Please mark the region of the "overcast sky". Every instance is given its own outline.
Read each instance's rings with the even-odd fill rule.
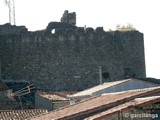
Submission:
[[[145,49],[146,67],[147,78],[148,77],[160,78],[160,58],[159,54],[160,50],[160,37],[159,33],[160,23],[160,17],[159,13],[160,9],[160,0],[15,0],[15,5],[16,25],[25,25],[29,30],[33,31],[38,30],[45,29],[49,22],[54,21],[59,21],[65,9],[70,11],[68,12],[76,12],[77,16],[77,26],[84,26],[96,28],[96,27],[103,26],[105,30],[111,29],[115,29],[117,24],[125,25],[128,23],[132,24],[134,27],[144,34]],[[6,24],[9,20],[8,16],[9,16],[7,7],[4,3],[5,0],[0,0],[0,24]]]

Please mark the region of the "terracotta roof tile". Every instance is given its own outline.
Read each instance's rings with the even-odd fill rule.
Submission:
[[[143,97],[148,96],[154,94],[156,94],[160,92],[160,87],[153,87],[155,88],[150,88],[135,90],[133,90],[122,92],[111,94],[107,94],[96,97],[91,98],[87,100],[80,102],[76,104],[65,107],[58,110],[53,111],[48,113],[48,114],[38,117],[31,119],[34,120],[48,120],[55,119],[53,120],[59,119],[70,118],[74,118],[79,116],[83,116],[95,112],[95,113],[100,110],[108,109],[113,107],[124,103],[134,99],[138,97]]]
[[[131,101],[117,106],[113,108],[109,109],[105,111],[94,115],[84,119],[85,120],[99,120],[101,118],[109,117],[111,115],[115,114],[120,111],[124,111],[135,106],[141,106],[145,104],[155,103],[156,102],[160,102],[160,96],[151,96],[153,97],[138,98],[135,99]]]
[[[47,110],[41,109],[32,109],[28,110],[0,110],[0,120],[26,120],[31,118],[32,117],[40,115],[47,113]]]

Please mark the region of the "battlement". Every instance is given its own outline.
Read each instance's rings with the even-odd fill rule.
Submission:
[[[61,19],[62,24],[63,23],[67,23],[74,26],[76,25],[76,13],[75,12],[71,13],[70,14],[68,10],[65,10],[63,15]]]
[[[16,34],[18,35],[24,32],[27,32],[28,31],[26,27],[24,26],[18,26],[12,25],[9,23],[7,23],[3,25],[0,25],[0,35],[3,35]]]
[[[36,87],[37,86],[44,90],[65,91],[80,90],[99,84],[99,77],[98,70],[100,65],[102,67],[103,77],[103,82],[120,80],[129,77],[145,77],[145,70],[144,47],[143,34],[137,31],[117,31],[107,32],[103,30],[103,27],[97,27],[96,29],[90,28],[78,27],[73,24],[68,23],[63,21],[61,22],[50,22],[46,28],[46,29],[33,32],[27,30],[27,28],[23,26],[12,26],[8,24],[0,25],[0,48],[1,70],[1,75],[2,79],[23,80],[27,80],[34,83]],[[51,31],[54,30],[54,33]]]

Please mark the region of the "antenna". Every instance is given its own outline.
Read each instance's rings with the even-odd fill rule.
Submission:
[[[30,93],[34,91],[31,91],[35,89],[36,88],[32,85],[34,84],[31,84],[15,92],[11,93],[12,96],[22,96]]]
[[[5,0],[5,4],[8,6],[9,10],[9,22],[11,25],[15,25],[16,21],[15,23],[15,9],[14,0]]]
[[[22,103],[21,96],[27,95],[28,94],[34,91],[35,89],[34,85],[32,84],[29,85],[15,92],[11,91],[13,90],[8,90],[7,96],[9,96],[7,97],[13,101],[15,100],[15,97],[18,97],[20,104],[22,110],[23,108],[23,104]]]

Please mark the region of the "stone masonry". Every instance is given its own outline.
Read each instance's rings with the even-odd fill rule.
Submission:
[[[67,23],[72,25],[75,26],[76,24],[76,13],[75,12],[71,13],[68,12],[68,10],[65,10],[63,15],[61,19],[61,22]]]
[[[62,19],[61,18],[61,22],[50,22],[46,28],[46,29],[34,32],[28,31],[26,27],[22,26],[12,26],[9,24],[0,25],[0,47],[1,75],[2,79],[23,80],[27,80],[33,83],[41,89],[46,91],[50,90],[55,91],[69,91],[82,90],[95,85],[99,84],[99,76],[98,69],[100,65],[102,68],[103,78],[103,82],[120,80],[129,77],[133,77],[142,78],[146,77],[145,72],[144,44],[143,38],[143,34],[137,31],[118,31],[108,32],[104,31],[102,27],[97,27],[96,29],[79,27],[75,26],[76,22],[72,20],[71,24]],[[66,19],[65,18],[66,14],[70,14],[67,12],[65,12],[62,18]],[[55,29],[55,33],[53,35],[52,30]]]

